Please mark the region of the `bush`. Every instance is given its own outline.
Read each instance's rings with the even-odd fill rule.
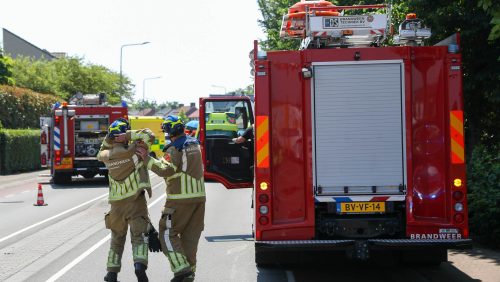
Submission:
[[[468,163],[468,186],[469,224],[471,229],[471,233],[475,239],[483,243],[491,245],[495,247],[500,247],[500,243],[497,238],[500,238],[500,151],[498,146],[493,146],[489,148],[483,145],[478,145],[473,150],[471,159]]]
[[[19,130],[8,129],[0,130],[0,174],[9,174],[15,172],[30,171],[40,169],[40,131],[38,130],[23,129]]]
[[[34,92],[28,89],[8,86],[4,85],[0,85],[0,112],[0,121],[3,125],[3,127],[12,129],[21,128],[39,128],[39,117],[42,116],[49,115],[51,106],[60,99],[52,95],[42,94]]]

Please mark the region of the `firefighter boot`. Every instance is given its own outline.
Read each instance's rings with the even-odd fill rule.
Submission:
[[[104,278],[104,281],[111,282],[117,282],[117,273],[115,272],[108,272]]]
[[[172,279],[171,278],[171,282],[190,282],[194,281],[194,272],[190,271],[186,272],[177,276],[173,276],[175,277]]]
[[[138,282],[147,282],[149,281],[147,276],[146,273],[147,266],[141,263],[137,262],[135,264],[134,262],[135,271],[136,277],[137,275]]]

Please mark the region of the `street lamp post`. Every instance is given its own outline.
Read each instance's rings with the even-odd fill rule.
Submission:
[[[143,101],[145,101],[145,82],[148,80],[159,79],[162,77],[160,76],[156,76],[158,77],[154,77],[144,78],[143,81]]]
[[[214,85],[210,85],[213,87],[218,88],[223,88],[224,90],[224,94],[227,94],[227,91],[225,86]]]
[[[123,49],[124,47],[142,45],[148,44],[151,42],[146,41],[145,42],[139,43],[125,44],[121,46],[120,51],[120,86],[119,93],[120,91],[120,96],[123,95],[123,74],[122,69]]]

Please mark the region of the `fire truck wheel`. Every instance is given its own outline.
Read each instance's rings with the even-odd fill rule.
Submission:
[[[54,184],[66,184],[71,182],[71,174],[66,172],[56,172],[58,171],[54,172],[53,178]]]

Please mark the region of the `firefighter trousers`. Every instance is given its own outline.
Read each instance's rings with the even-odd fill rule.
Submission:
[[[183,274],[190,271],[196,272],[196,256],[199,239],[204,228],[205,198],[199,198],[193,202],[194,199],[178,200],[167,200],[163,210],[159,225],[159,238],[163,252],[169,260],[171,269],[175,276]]]
[[[148,216],[147,203],[143,192],[136,199],[127,199],[111,203],[111,210],[105,216],[105,220],[106,228],[111,230],[111,236],[110,249],[108,254],[107,267],[107,271],[112,272],[120,272],[121,266],[121,260],[124,249],[128,227],[130,226],[133,259],[134,263],[138,262],[147,266],[148,262],[148,238],[147,240],[148,226],[150,221]]]

